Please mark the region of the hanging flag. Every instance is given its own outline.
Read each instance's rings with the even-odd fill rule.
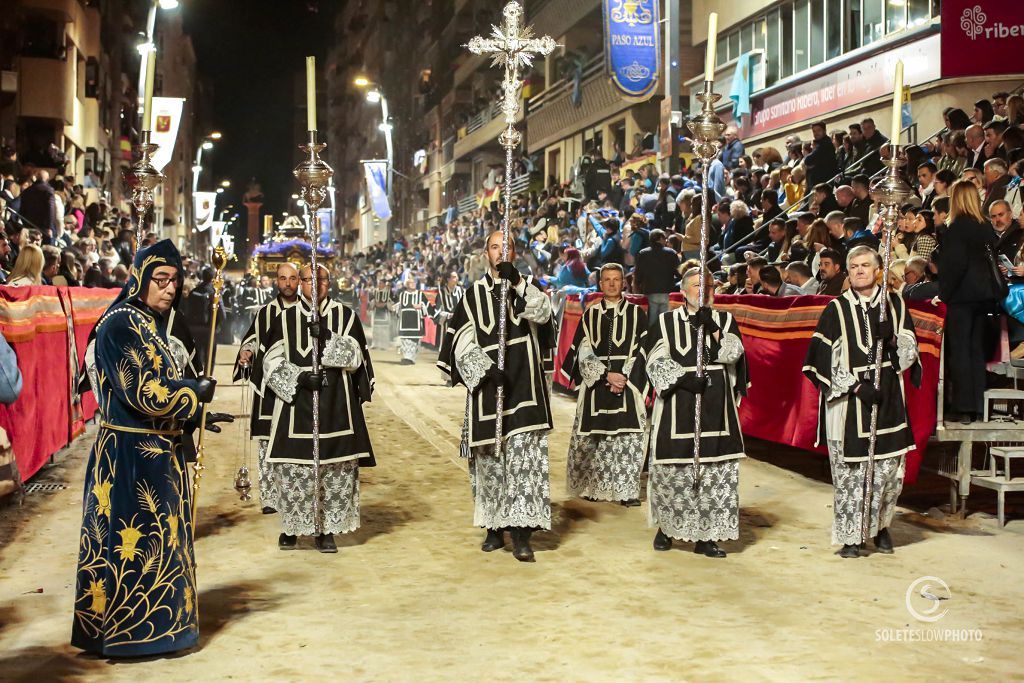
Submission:
[[[655,91],[660,76],[659,8],[657,0],[602,0],[605,32],[605,65],[606,75],[624,98],[640,100],[649,98]]]
[[[733,118],[739,121],[742,115],[747,115],[751,114],[750,99],[752,79],[751,74],[751,53],[742,53],[738,59],[735,71],[733,75],[731,88],[729,96],[733,103]]]
[[[214,211],[217,194],[216,192],[193,192],[195,209],[194,212],[196,227],[199,231],[205,231],[210,227],[214,217]]]
[[[160,172],[171,161],[182,116],[183,105],[185,100],[180,98],[153,97],[152,101],[153,113],[153,121],[151,135],[151,142],[159,146],[153,157],[153,164]]]
[[[901,129],[905,130],[913,124],[911,105],[911,95],[910,88],[904,86],[902,96],[901,119]]]
[[[367,189],[373,213],[381,220],[389,220],[392,215],[387,193],[387,177],[388,165],[387,161],[363,161]]]

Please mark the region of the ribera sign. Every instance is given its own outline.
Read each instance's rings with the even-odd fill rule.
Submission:
[[[942,44],[941,49],[941,69],[943,78],[971,76],[998,75],[1020,73],[1024,68],[1012,55],[1019,55],[1024,48],[1024,3],[1020,0],[943,0],[941,23]]]

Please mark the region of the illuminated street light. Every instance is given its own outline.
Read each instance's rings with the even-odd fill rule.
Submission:
[[[212,141],[204,141],[202,144],[202,149],[207,151],[212,149],[214,145]]]
[[[221,194],[225,191],[223,187],[219,187],[221,188],[217,188],[216,191],[217,194]]]
[[[381,102],[381,93],[376,90],[372,90],[367,93],[366,98],[368,102],[375,104]]]
[[[224,188],[228,188],[232,185],[230,180],[223,180],[221,183],[221,187]]]
[[[213,140],[220,140],[222,137],[222,133],[218,132],[220,131],[215,131],[210,133],[207,137]]]
[[[179,0],[159,0],[158,4],[161,10],[173,10],[178,8],[179,4]]]
[[[357,87],[366,87],[370,85],[370,81],[365,77],[362,76],[355,78],[354,83]]]

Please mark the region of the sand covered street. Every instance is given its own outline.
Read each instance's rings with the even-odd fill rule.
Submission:
[[[277,550],[278,517],[260,514],[259,501],[241,502],[231,485],[243,451],[240,420],[209,440],[206,475],[199,499],[197,552],[201,647],[174,657],[122,663],[81,655],[69,645],[83,475],[92,430],[36,479],[68,485],[67,490],[29,495],[23,507],[0,508],[0,680],[135,680],[139,681],[284,680],[462,681],[491,680],[611,681],[650,680],[1007,680],[1021,676],[1024,521],[1015,518],[1004,530],[982,517],[940,523],[904,508],[893,526],[896,554],[841,561],[829,546],[832,490],[825,482],[753,457],[741,463],[741,540],[722,544],[730,557],[719,561],[695,555],[681,543],[671,552],[655,553],[643,508],[567,500],[564,489],[566,451],[575,404],[562,394],[553,399],[556,427],[550,439],[554,531],[535,534],[536,564],[518,564],[510,552],[481,553],[482,531],[472,526],[472,505],[465,463],[457,457],[465,392],[444,387],[431,350],[423,350],[416,366],[400,366],[395,352],[375,352],[376,393],[366,412],[379,466],[361,471],[362,529],[338,540],[338,555],[319,555],[304,538],[297,553]],[[908,586],[929,575],[949,585],[935,613],[947,613],[933,624],[917,620],[908,610]],[[229,384],[234,348],[221,349],[215,410],[239,413],[241,389]],[[921,613],[937,606],[912,589],[909,602]],[[935,640],[979,633],[981,641]]]

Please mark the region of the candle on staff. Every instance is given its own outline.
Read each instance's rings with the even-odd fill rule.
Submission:
[[[903,82],[904,66],[902,60],[896,62],[895,69],[892,114],[891,137],[892,142],[895,146],[899,144],[902,125]]]
[[[152,103],[154,86],[155,74],[156,54],[154,49],[146,53],[146,73],[144,85],[143,113],[142,118],[142,131],[152,131],[152,111],[153,107]]]
[[[307,56],[306,61],[307,101],[307,131],[313,131],[317,130],[316,94],[315,61],[315,56]]]
[[[705,70],[704,81],[713,81],[716,68],[716,57],[717,29],[718,17],[717,13],[711,12],[708,18],[708,39],[706,51]]]

